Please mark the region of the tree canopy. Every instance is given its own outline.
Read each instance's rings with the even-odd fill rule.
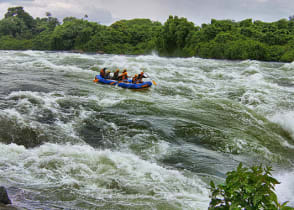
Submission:
[[[145,19],[120,20],[109,26],[102,25],[97,22],[89,22],[86,15],[81,19],[73,17],[67,17],[63,19],[62,24],[48,11],[45,18],[34,18],[25,11],[23,7],[13,7],[8,9],[4,17],[0,22],[0,49],[24,49],[47,50],[76,50],[89,52],[93,52],[117,54],[148,54],[156,50],[160,56],[172,56],[185,57],[196,56],[204,58],[229,59],[237,60],[250,59],[269,61],[277,61],[292,62],[294,59],[294,25],[293,16],[289,16],[289,20],[283,19],[271,23],[263,22],[259,20],[246,19],[238,22],[231,20],[218,20],[212,19],[210,24],[203,24],[200,26],[196,26],[185,18],[170,15],[164,24]]]

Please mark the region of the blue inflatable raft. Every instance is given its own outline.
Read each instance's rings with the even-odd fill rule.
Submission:
[[[148,88],[152,86],[152,82],[148,81],[141,83],[132,83],[132,80],[124,81],[119,81],[115,80],[107,79],[102,78],[100,75],[96,75],[95,80],[94,81],[105,84],[116,85],[120,86],[119,87],[131,89],[141,89]]]

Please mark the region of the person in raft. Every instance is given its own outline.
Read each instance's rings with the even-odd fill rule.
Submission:
[[[110,79],[111,78],[110,75],[110,70],[107,70],[104,78],[106,79]]]
[[[100,76],[103,78],[105,78],[105,74],[106,68],[104,68],[100,70]]]
[[[147,78],[144,74],[144,72],[142,72],[138,75],[137,80],[136,82],[139,83],[143,83],[143,78]]]
[[[128,80],[128,77],[126,69],[124,69],[122,73],[122,74],[119,75],[118,80],[121,81],[121,80],[124,81]]]
[[[136,73],[132,79],[132,83],[136,84],[137,82],[138,73],[137,75]]]
[[[117,70],[115,71],[112,78],[110,79],[114,80],[118,80],[119,74],[119,69],[115,69]]]

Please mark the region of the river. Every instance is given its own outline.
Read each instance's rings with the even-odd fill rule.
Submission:
[[[224,181],[226,172],[234,169],[242,161],[246,167],[262,163],[273,166],[273,174],[281,183],[275,188],[281,202],[288,200],[290,205],[294,205],[294,63],[281,63],[250,61],[232,61],[191,58],[163,58],[155,55],[141,56],[77,54],[62,52],[20,51],[0,51],[0,184],[6,187],[15,206],[30,209],[180,209],[207,209],[210,200],[208,187],[210,180],[220,183]],[[91,82],[102,66],[112,70],[126,68],[130,76],[145,71],[157,84],[147,90],[137,91]]]

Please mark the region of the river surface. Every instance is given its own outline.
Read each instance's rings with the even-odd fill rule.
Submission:
[[[210,200],[208,187],[210,180],[220,183],[224,181],[226,172],[234,169],[241,161],[246,166],[262,163],[273,166],[273,174],[281,183],[275,188],[280,201],[290,201],[290,205],[294,205],[294,63],[278,63],[251,61],[230,61],[193,58],[162,58],[155,55],[145,56],[102,55],[78,54],[59,52],[19,51],[0,51],[0,184],[6,187],[15,206],[30,209],[207,209]],[[94,77],[103,66],[112,70],[126,68],[131,76],[144,70],[157,85],[143,91],[135,91],[114,86],[92,83]]]

